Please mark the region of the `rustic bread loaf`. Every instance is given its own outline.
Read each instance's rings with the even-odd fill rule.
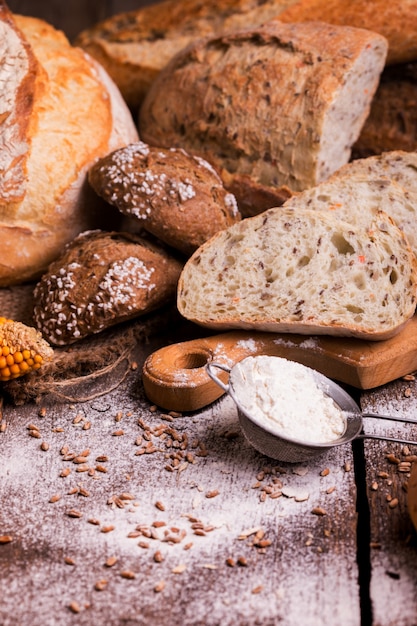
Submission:
[[[387,64],[403,63],[412,60],[417,60],[417,0],[352,0],[348,1],[344,0],[300,0],[280,13],[279,20],[291,23],[302,21],[308,21],[321,20],[333,24],[354,26],[368,29],[381,34],[388,40],[389,46]]]
[[[191,253],[214,234],[239,220],[240,216],[234,196],[226,191],[219,176],[211,166],[202,159],[189,155],[182,150],[157,148],[149,146],[142,142],[137,142],[120,149],[97,161],[89,173],[89,182],[97,193],[109,203],[116,206],[122,213],[133,218],[137,225],[157,237],[165,243],[187,255]]]
[[[273,21],[256,28],[197,41],[178,53],[153,82],[141,109],[139,130],[142,140],[152,145],[170,147],[181,147],[208,160],[220,173],[223,169],[233,176],[250,176],[254,182],[277,189],[283,187],[295,192],[315,185],[349,160],[351,146],[356,140],[366,117],[385,62],[387,46],[384,37],[365,30],[319,23],[286,24]],[[235,194],[240,207],[240,199],[236,188]]]
[[[294,209],[303,208],[322,211],[329,210],[340,219],[370,231],[374,228],[375,219],[379,221],[379,227],[383,229],[383,223],[389,215],[405,234],[417,258],[417,194],[407,191],[396,182],[388,178],[349,176],[348,173],[340,176],[334,175],[327,181],[322,182],[317,186],[301,192],[285,202],[283,206]]]
[[[158,309],[174,298],[182,264],[161,248],[133,235],[117,232],[90,231],[80,235],[68,245],[60,258],[53,262],[34,289],[34,321],[39,331],[53,345],[67,345],[119,323]]]
[[[81,50],[71,46],[64,35],[41,20],[12,15],[2,3],[0,7],[0,45],[1,55],[0,80],[2,87],[0,94],[0,143],[4,146],[0,153],[0,235],[2,242],[0,261],[0,286],[15,284],[37,278],[61,251],[64,244],[81,231],[92,226],[97,217],[94,212],[99,200],[89,187],[86,178],[86,171],[98,157],[137,139],[137,132],[130,113],[118,90],[102,68]]]
[[[278,207],[246,220],[219,233],[200,247],[186,263],[179,280],[177,303],[179,312],[186,318],[200,325],[215,329],[241,328],[265,331],[350,336],[373,340],[385,339],[395,335],[414,314],[417,294],[417,273],[416,260],[402,232],[387,216],[381,229],[376,221],[372,233],[341,220],[329,211],[317,211],[301,208],[293,209]]]
[[[362,158],[388,151],[396,150],[413,151],[417,150],[417,62],[399,65],[389,66],[382,72],[381,80],[372,102],[370,113],[362,129],[359,137],[352,149],[352,158]]]
[[[115,15],[81,32],[74,42],[84,49],[102,64],[116,83],[129,106],[133,109],[138,108],[153,81],[161,70],[177,52],[194,40],[198,38],[230,30],[258,25],[276,16],[284,9],[292,4],[295,0],[262,0],[204,0],[164,0],[136,10]]]

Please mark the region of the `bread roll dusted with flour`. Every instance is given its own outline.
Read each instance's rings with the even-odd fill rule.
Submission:
[[[10,14],[4,3],[0,3],[0,54],[2,61],[0,68],[0,142],[3,147],[0,152],[0,235],[2,243],[0,255],[0,286],[13,285],[39,277],[51,261],[60,254],[64,245],[80,232],[93,226],[98,219],[93,210],[99,206],[97,197],[88,186],[86,173],[95,160],[113,150],[137,139],[137,131],[130,113],[117,88],[102,68],[82,50],[71,46],[63,34],[41,20]]]
[[[239,180],[248,177],[254,182],[274,189],[285,188],[295,192],[312,186],[323,180],[349,160],[352,144],[356,141],[367,115],[386,59],[387,42],[382,36],[365,30],[316,22],[289,24],[272,21],[255,28],[199,40],[177,54],[154,81],[141,108],[139,130],[142,139],[152,145],[183,148],[206,159],[220,171],[226,170],[229,185],[231,178],[238,181],[233,190],[240,207]]]
[[[279,207],[245,220],[219,233],[198,249],[187,262],[180,277],[177,302],[180,313],[189,320],[212,329],[240,328],[264,331],[349,336],[372,340],[386,339],[395,335],[414,314],[417,294],[417,262],[402,232],[387,215],[380,213],[371,230],[343,221],[329,211],[316,211],[300,207],[295,209]]]

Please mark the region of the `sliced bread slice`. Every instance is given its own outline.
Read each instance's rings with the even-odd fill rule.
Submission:
[[[338,218],[366,229],[373,229],[375,220],[385,221],[387,213],[403,231],[407,238],[413,251],[417,255],[417,193],[407,192],[397,181],[383,177],[376,177],[366,178],[360,173],[350,176],[349,171],[344,175],[336,176],[314,187],[299,193],[285,202],[284,206],[296,209],[304,207],[315,210],[331,210]]]
[[[360,159],[353,160],[335,171],[332,177],[350,176],[349,179],[369,177],[367,178],[385,177],[396,182],[400,185],[408,192],[417,194],[417,152],[410,152],[399,150],[383,152],[382,154]]]
[[[187,262],[181,274],[178,287],[177,306],[183,316],[200,325],[215,329],[239,328],[266,331],[351,336],[374,340],[386,339],[395,335],[414,314],[417,294],[417,262],[403,233],[387,215],[380,229],[376,220],[372,233],[338,218],[330,212],[300,208],[294,209],[281,207],[272,209],[234,225],[217,234],[197,250]]]

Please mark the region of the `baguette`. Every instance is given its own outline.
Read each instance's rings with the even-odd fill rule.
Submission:
[[[293,209],[281,207],[271,209],[220,232],[200,247],[186,263],[179,279],[177,302],[179,312],[187,319],[205,327],[218,330],[237,328],[263,331],[348,336],[371,340],[387,339],[397,334],[415,312],[417,289],[417,262],[402,232],[387,215],[381,228],[376,221],[372,233],[341,220],[329,211],[318,211],[302,208]]]
[[[139,237],[121,232],[91,231],[80,235],[68,245],[62,255],[52,263],[35,287],[34,294],[34,321],[38,329],[50,343],[57,346],[68,345],[120,323],[146,314],[159,308],[175,299],[176,288],[182,264],[163,249]]]
[[[141,108],[139,124],[139,132],[143,141],[155,146],[180,147],[207,160],[221,173],[224,169],[233,177],[248,176],[257,184],[297,191],[313,186],[349,161],[352,144],[356,141],[366,117],[385,62],[387,43],[383,37],[369,31],[347,27],[337,27],[322,23],[286,24],[273,21],[256,28],[195,42],[176,55],[154,81]],[[237,184],[234,193],[241,207]]]
[[[81,50],[71,46],[63,34],[42,20],[10,14],[4,3],[0,3],[0,46],[2,62],[0,69],[0,142],[4,147],[0,152],[0,235],[2,243],[0,258],[0,288],[38,279],[50,262],[60,254],[63,246],[81,231],[96,226],[100,219],[99,212],[103,204],[88,187],[86,178],[87,170],[97,158],[138,138],[132,117],[117,88],[102,68]]]
[[[226,191],[219,176],[208,163],[199,158],[189,155],[183,150],[156,148],[149,146],[142,142],[137,142],[116,151],[98,160],[89,172],[88,179],[95,191],[105,200],[116,207],[125,215],[132,218],[131,226],[146,230],[168,245],[188,256],[203,243],[218,231],[238,221],[240,216],[234,196]]]

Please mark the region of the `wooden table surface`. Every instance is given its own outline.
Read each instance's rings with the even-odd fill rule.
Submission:
[[[108,625],[209,626],[336,625],[415,626],[417,622],[417,538],[407,510],[406,484],[412,459],[417,447],[366,439],[336,449],[305,464],[283,464],[264,457],[247,444],[239,429],[235,405],[227,395],[199,412],[174,416],[153,406],[144,395],[140,373],[144,358],[167,339],[157,339],[138,347],[135,357],[138,367],[114,390],[92,400],[74,404],[58,402],[29,403],[16,407],[5,400],[0,431],[0,580],[0,626]],[[361,401],[364,410],[417,417],[417,387],[414,381],[399,381],[362,394]],[[366,431],[417,439],[417,427],[366,419]]]

